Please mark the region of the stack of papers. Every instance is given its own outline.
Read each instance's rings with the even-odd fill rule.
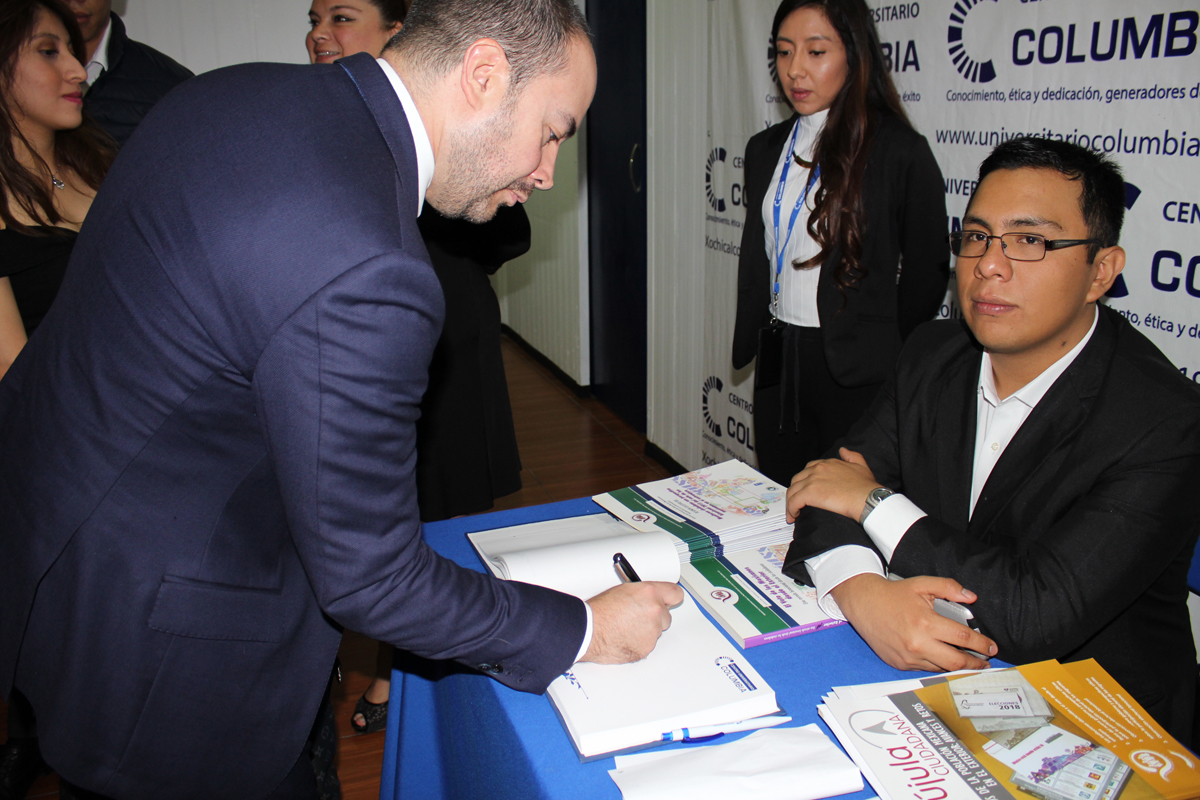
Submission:
[[[615,516],[640,531],[664,531],[673,535],[681,561],[718,557],[729,551],[754,549],[790,542],[793,528],[785,521],[786,489],[742,462],[732,460],[679,476],[598,495],[592,499]]]
[[[624,800],[674,800],[681,797],[690,800],[763,800],[813,800],[860,791],[863,787],[862,776],[848,758],[813,724],[807,726],[764,730],[727,744],[615,757],[616,768],[608,773],[621,789]]]

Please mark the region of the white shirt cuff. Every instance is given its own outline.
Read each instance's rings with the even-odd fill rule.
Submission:
[[[882,553],[886,561],[890,562],[893,553],[907,531],[915,522],[928,515],[902,494],[893,494],[882,501],[867,517],[863,526],[866,532]]]
[[[878,554],[866,547],[858,545],[846,545],[824,552],[805,561],[805,565],[815,585],[819,607],[827,616],[844,621],[845,617],[833,597],[829,593],[841,583],[859,574],[876,574],[882,577],[885,573]]]
[[[574,661],[579,662],[587,652],[591,642],[593,634],[593,612],[589,604],[585,600],[586,622],[586,627],[582,643]]]

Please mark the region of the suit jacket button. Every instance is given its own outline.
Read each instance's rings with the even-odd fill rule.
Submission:
[[[498,664],[492,664],[485,663],[477,665],[477,667],[480,671],[488,674],[497,675],[503,673],[503,667]]]

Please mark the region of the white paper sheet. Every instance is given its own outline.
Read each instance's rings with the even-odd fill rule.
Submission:
[[[608,772],[621,790],[625,800],[727,800],[771,798],[775,800],[814,800],[858,791],[863,788],[862,776],[847,756],[814,724],[801,727],[762,730],[736,741],[717,745],[616,757],[616,768]]]

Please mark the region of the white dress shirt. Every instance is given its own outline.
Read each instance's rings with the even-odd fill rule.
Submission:
[[[91,59],[86,66],[86,85],[89,89],[104,71],[108,69],[108,52],[112,28],[110,16],[98,45]]]
[[[1026,385],[1002,401],[997,395],[990,355],[985,352],[982,357],[977,390],[977,421],[970,503],[971,516],[986,482],[999,458],[1038,403],[1084,348],[1094,333],[1099,316],[1097,312],[1088,333],[1068,352]],[[805,562],[817,589],[818,604],[826,614],[838,619],[846,619],[829,592],[842,582],[859,574],[869,573],[884,576],[885,571],[877,553],[868,548],[856,545],[845,545],[812,557]],[[867,518],[863,528],[888,562],[910,526],[927,514],[902,494],[894,494],[880,503]]]
[[[418,169],[418,198],[417,215],[422,212],[426,190],[431,182],[435,166],[434,155],[430,139],[416,105],[409,91],[391,65],[383,57],[377,60],[394,89],[401,103],[407,119],[415,146]]]
[[[784,251],[784,264],[780,282],[780,294],[777,318],[789,324],[808,327],[820,327],[817,305],[817,289],[820,265],[801,270],[791,266],[794,261],[804,262],[820,253],[820,245],[808,234],[807,227],[820,181],[816,180],[808,191],[805,206],[797,216],[790,240],[787,236],[787,228],[792,212],[807,186],[812,171],[795,162],[793,153],[808,162],[812,162],[816,143],[829,113],[828,109],[808,116],[800,116],[795,124],[799,128],[793,151],[788,151],[786,144],[776,167],[764,198],[762,209],[765,231],[765,245],[771,272],[770,286],[774,287],[776,267],[776,241],[774,229],[774,200],[785,162],[791,161],[780,209],[779,237],[788,241]]]
[[[401,79],[392,66],[384,59],[377,60],[394,89],[404,110],[412,135],[415,147],[418,167],[418,216],[422,210],[426,191],[431,182],[435,164],[434,155],[429,137],[414,100]],[[574,661],[579,660],[586,654],[593,636],[593,613],[589,604],[585,602],[586,624],[584,638]]]

